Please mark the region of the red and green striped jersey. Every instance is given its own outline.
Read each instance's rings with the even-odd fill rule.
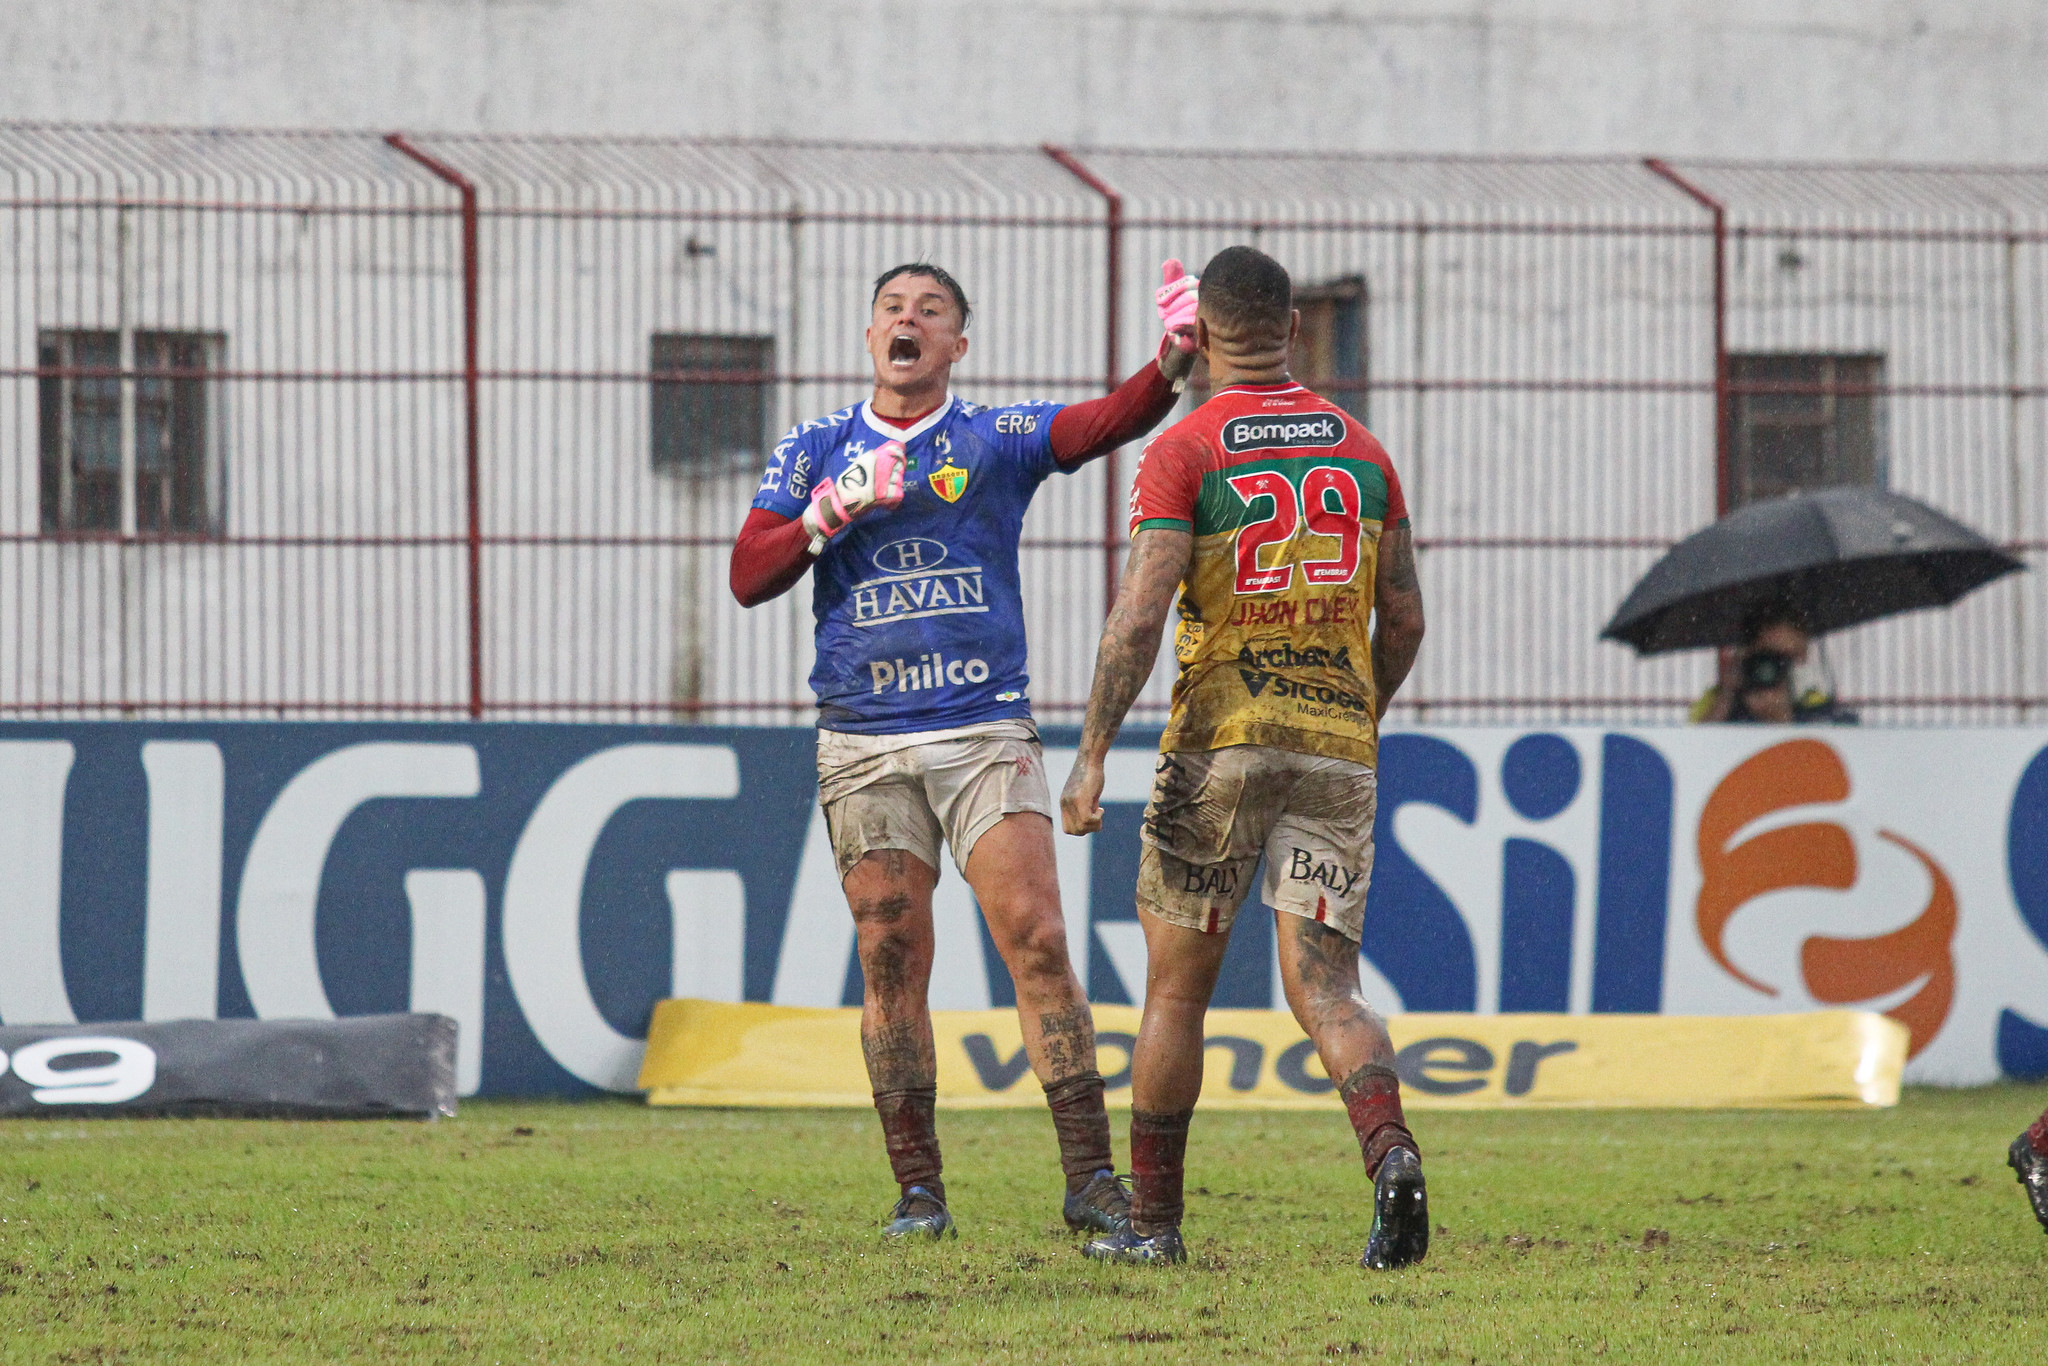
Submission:
[[[1370,621],[1382,527],[1407,525],[1407,511],[1397,474],[1379,441],[1340,408],[1300,384],[1290,383],[1229,386],[1146,446],[1131,492],[1131,531],[1166,527],[1193,533],[1193,558],[1180,596],[1176,651],[1180,666],[1163,750],[1209,750],[1248,742],[1375,765],[1377,750],[1375,689],[1371,672]]]

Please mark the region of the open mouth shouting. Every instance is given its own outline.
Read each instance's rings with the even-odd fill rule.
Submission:
[[[900,368],[910,368],[921,358],[921,345],[914,334],[905,331],[896,333],[890,340],[888,358],[890,366]]]

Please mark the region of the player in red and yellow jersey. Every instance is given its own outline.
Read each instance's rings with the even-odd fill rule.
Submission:
[[[1428,1214],[1418,1146],[1403,1118],[1391,1039],[1360,991],[1358,946],[1372,861],[1379,717],[1411,667],[1423,634],[1423,612],[1401,484],[1381,444],[1343,410],[1290,379],[1287,364],[1299,323],[1286,270],[1256,249],[1233,246],[1202,272],[1196,342],[1208,360],[1215,396],[1147,447],[1132,492],[1132,555],[1103,636],[1078,758],[1061,800],[1068,833],[1099,830],[1104,755],[1154,664],[1168,608],[1179,593],[1178,678],[1145,827],[1136,899],[1150,960],[1143,1019],[1133,1058],[1131,1226],[1087,1245],[1089,1256],[1125,1262],[1181,1261],[1183,1153],[1203,1070],[1203,1021],[1234,919],[1262,853],[1266,862],[1261,898],[1277,912],[1279,961],[1287,999],[1344,1100],[1375,1187],[1375,1215],[1362,1263],[1379,1270],[1417,1262],[1427,1253]]]

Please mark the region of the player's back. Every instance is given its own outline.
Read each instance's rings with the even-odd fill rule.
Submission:
[[[1378,734],[1369,638],[1379,542],[1384,526],[1405,524],[1407,512],[1397,477],[1383,447],[1363,426],[1321,395],[1291,383],[1226,387],[1147,447],[1133,490],[1131,530],[1170,525],[1193,533],[1193,557],[1182,593],[1175,651],[1181,665],[1164,749],[1199,750],[1257,744],[1375,764]]]

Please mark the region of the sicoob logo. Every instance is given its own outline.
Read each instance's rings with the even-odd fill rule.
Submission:
[[[1347,433],[1341,418],[1325,413],[1296,417],[1261,416],[1236,418],[1224,423],[1222,439],[1225,450],[1232,454],[1261,449],[1308,447],[1334,447],[1342,443]]]
[[[1735,834],[1761,818],[1798,807],[1846,801],[1850,794],[1850,778],[1837,752],[1819,740],[1795,740],[1768,747],[1735,768],[1718,785],[1701,813],[1697,849],[1703,877],[1695,913],[1703,945],[1722,968],[1755,990],[1774,997],[1779,992],[1732,962],[1724,943],[1726,927],[1740,908],[1767,893],[1792,888],[1852,889],[1858,880],[1857,849],[1849,828],[1830,820],[1781,825],[1734,843]],[[1879,830],[1878,837],[1900,848],[1920,864],[1931,880],[1927,904],[1916,919],[1900,929],[1868,938],[1808,937],[1800,948],[1800,973],[1812,998],[1834,1006],[1872,1002],[1920,983],[1919,989],[1885,1013],[1910,1030],[1909,1057],[1919,1055],[1938,1034],[1949,1013],[1957,981],[1952,945],[1958,918],[1957,898],[1949,875],[1926,851],[1891,830]]]

